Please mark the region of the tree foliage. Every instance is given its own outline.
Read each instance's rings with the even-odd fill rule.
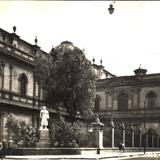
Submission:
[[[60,116],[58,120],[56,121],[55,122],[55,126],[53,130],[52,131],[51,141],[53,145],[53,146],[58,147],[78,147],[79,145],[79,141],[80,125],[77,123],[72,123],[74,124],[65,121],[64,117]],[[53,137],[53,141],[52,139]]]
[[[44,64],[44,61],[42,65],[41,64],[42,58],[39,58],[37,68],[41,71],[38,73],[43,73],[45,80],[43,81],[46,86],[48,95],[47,96],[47,102],[53,104],[54,108],[56,106],[61,106],[66,108],[69,114],[73,121],[74,121],[77,112],[78,110],[81,114],[81,115],[87,117],[85,116],[91,115],[94,104],[95,98],[95,75],[93,71],[91,62],[86,58],[84,52],[78,48],[74,46],[73,45],[72,43],[67,41],[68,42],[63,42],[57,47],[53,49],[50,55],[48,55],[48,61],[47,58],[45,63],[46,67],[43,68]]]

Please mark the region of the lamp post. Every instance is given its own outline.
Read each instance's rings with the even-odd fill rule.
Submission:
[[[100,154],[100,151],[103,147],[103,130],[104,124],[100,122],[98,115],[96,115],[96,119],[94,123],[93,121],[90,125],[95,129],[93,130],[95,137],[95,145],[97,148],[97,154]]]
[[[76,123],[77,121],[78,130],[78,137],[77,142],[79,146],[80,144],[80,136],[81,138],[80,129],[81,127],[79,119],[81,118],[81,115],[79,111],[77,111],[76,114],[75,118],[76,116],[77,120]]]

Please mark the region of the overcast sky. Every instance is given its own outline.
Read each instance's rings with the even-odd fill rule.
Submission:
[[[134,75],[133,70],[138,68],[141,63],[141,67],[147,69],[149,73],[160,73],[160,2],[156,1],[116,1],[114,4],[115,11],[111,16],[108,12],[109,3],[113,3],[113,1],[0,1],[0,27],[9,32],[13,32],[12,28],[15,24],[17,28],[16,34],[33,45],[36,34],[38,38],[38,44],[43,51],[49,52],[52,46],[57,46],[63,41],[67,40],[73,42],[74,45],[85,50],[86,55],[91,61],[94,56],[97,64],[100,64],[100,60],[102,57],[103,64],[108,71],[118,76],[129,75]]]

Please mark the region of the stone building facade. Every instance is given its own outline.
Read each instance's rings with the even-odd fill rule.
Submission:
[[[40,82],[38,78],[34,73],[35,63],[35,55],[40,52],[44,55],[48,53],[41,50],[37,43],[37,39],[35,39],[35,45],[30,44],[19,37],[16,33],[16,27],[13,28],[13,33],[10,33],[0,28],[0,129],[0,140],[6,132],[5,123],[8,113],[14,113],[20,120],[24,120],[28,123],[30,123],[36,127],[39,123],[38,118],[40,104],[43,100],[42,90],[40,86]]]
[[[145,69],[139,68],[134,71],[136,75],[130,76],[125,76],[109,78],[97,81],[97,101],[96,112],[98,112],[100,117],[103,122],[109,125],[111,118],[115,124],[115,129],[119,129],[122,123],[124,123],[126,130],[126,135],[128,132],[128,138],[131,134],[129,136],[129,132],[131,133],[131,130],[134,130],[137,134],[140,132],[142,133],[147,132],[147,135],[151,137],[159,137],[160,133],[160,94],[160,73],[154,74],[146,74],[147,70]],[[153,145],[154,140],[150,140],[148,145],[151,146],[159,145],[159,138],[157,143]],[[125,138],[127,139],[127,134]]]
[[[160,123],[160,73],[154,74],[146,74],[147,70],[139,68],[140,69],[135,70],[135,75],[131,76],[125,76],[117,77],[105,70],[102,64],[102,60],[100,65],[94,64],[95,60],[93,58],[93,69],[97,76],[97,96],[95,104],[95,112],[99,114],[100,120],[105,124],[104,129],[104,143],[107,147],[110,144],[108,136],[111,118],[113,119],[116,127],[119,128],[123,122],[126,128],[126,140],[127,138],[127,131],[129,137],[129,132],[133,126],[137,133],[144,130],[144,121],[146,129],[158,136],[160,135],[160,129],[159,131]],[[18,119],[23,120],[28,123],[37,128],[39,127],[39,111],[42,104],[46,105],[52,117],[55,113],[54,107],[49,107],[44,100],[44,96],[45,92],[41,86],[41,81],[35,71],[35,56],[40,53],[44,57],[47,53],[42,50],[37,44],[37,37],[34,45],[27,42],[20,38],[16,33],[16,27],[13,28],[13,33],[10,33],[0,28],[0,140],[2,140],[7,131],[6,132],[5,124],[7,117],[11,112],[17,115]],[[87,136],[87,124],[83,124],[84,131],[83,138],[84,140]],[[65,114],[66,114],[65,110],[61,109],[59,110]],[[156,144],[158,147],[158,142]]]
[[[55,112],[56,112],[53,106],[51,107],[46,103],[45,98],[45,91],[41,84],[41,80],[36,72],[36,62],[35,60],[38,54],[39,55],[46,57],[47,53],[42,50],[37,44],[38,40],[35,37],[35,44],[31,44],[27,42],[20,38],[20,36],[16,34],[16,27],[13,27],[13,31],[14,32],[10,33],[0,28],[0,142],[7,134],[7,130],[5,126],[8,114],[12,113],[17,116],[19,120],[24,121],[29,124],[37,128],[39,127],[39,112],[42,105],[46,105],[50,113],[50,117],[54,116]],[[103,65],[93,65],[93,69],[97,75],[97,78],[103,77],[112,76],[109,72],[105,71]],[[65,115],[67,114],[64,108],[59,108],[59,111]],[[63,43],[65,47],[70,47],[72,43],[68,43],[67,41]],[[87,129],[86,127],[83,131]]]

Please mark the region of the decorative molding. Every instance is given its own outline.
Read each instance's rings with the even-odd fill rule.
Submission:
[[[109,91],[105,91],[105,94],[111,95],[115,92],[112,90],[107,90]]]
[[[137,87],[135,88],[131,88],[131,92],[138,93],[141,91],[141,88]]]

